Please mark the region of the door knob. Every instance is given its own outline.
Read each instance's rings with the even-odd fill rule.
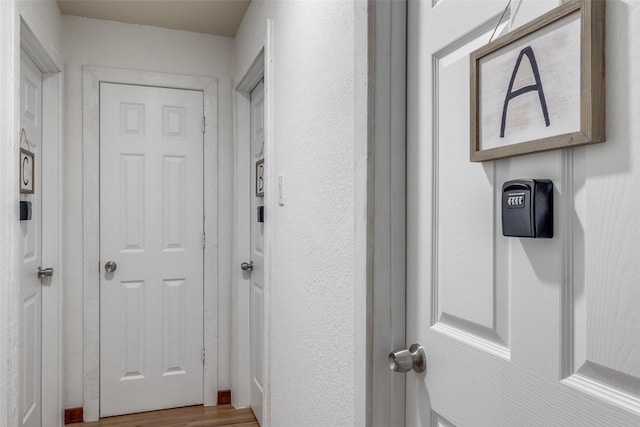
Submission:
[[[424,372],[427,366],[425,353],[423,347],[418,344],[412,344],[409,349],[398,349],[390,353],[388,358],[389,362],[389,366],[392,371],[401,372],[407,372],[413,369],[416,373]]]
[[[37,274],[38,278],[42,279],[44,277],[49,277],[53,276],[54,271],[53,268],[47,268],[43,269],[39,266],[37,270]]]
[[[242,262],[241,265],[241,270],[246,271],[253,271],[253,262],[251,261],[249,262]]]
[[[117,268],[117,264],[113,261],[109,261],[105,263],[105,271],[110,273],[115,271]]]

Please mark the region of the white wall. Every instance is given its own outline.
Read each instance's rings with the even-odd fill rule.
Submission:
[[[235,83],[243,77],[265,40],[267,18],[273,21],[272,94],[273,105],[272,140],[271,164],[266,165],[269,180],[274,180],[281,172],[285,175],[286,198],[284,206],[278,206],[277,197],[266,198],[266,221],[270,221],[273,232],[271,244],[271,285],[266,294],[270,304],[270,355],[267,413],[272,426],[326,425],[339,426],[361,424],[364,403],[359,394],[363,388],[364,376],[358,373],[363,364],[364,336],[356,325],[365,319],[355,319],[359,298],[365,298],[356,281],[360,247],[356,237],[356,215],[356,191],[364,191],[361,180],[356,181],[356,152],[361,152],[362,140],[355,135],[367,135],[358,126],[367,126],[356,114],[355,88],[366,76],[356,74],[356,70],[366,70],[366,50],[355,49],[355,28],[366,29],[366,13],[357,12],[353,2],[344,1],[253,1],[236,36],[237,60]]]
[[[0,426],[17,426],[19,418],[17,386],[19,329],[18,325],[19,284],[18,280],[19,224],[17,209],[19,197],[17,182],[17,158],[19,142],[19,98],[20,18],[21,16],[45,48],[50,58],[59,61],[61,48],[61,16],[54,0],[40,1],[24,1],[2,0],[0,4],[0,106],[0,138],[3,142],[0,152],[0,323]]]
[[[32,30],[51,58],[57,61],[61,61],[62,43],[62,16],[55,0],[16,0],[19,14],[25,21]]]
[[[235,63],[233,39],[229,38],[77,17],[63,16],[63,41],[66,66],[66,133],[63,182],[64,226],[65,231],[64,252],[65,289],[64,330],[66,377],[64,407],[82,406],[83,360],[82,206],[82,65],[88,65],[214,77],[218,77],[219,209],[219,268],[218,281],[219,285],[218,338],[219,354],[218,373],[219,389],[230,388],[230,269],[231,245],[232,199],[233,185],[231,86],[232,73]]]

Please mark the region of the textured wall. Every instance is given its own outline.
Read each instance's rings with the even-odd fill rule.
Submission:
[[[286,206],[278,206],[276,196],[270,199],[272,204],[266,207],[267,221],[272,221],[270,311],[270,383],[267,390],[271,425],[280,427],[305,425],[332,426],[354,425],[357,416],[355,355],[364,342],[355,329],[356,258],[355,221],[355,111],[354,94],[356,62],[365,60],[366,52],[354,52],[354,22],[356,18],[354,4],[346,1],[253,1],[236,36],[237,57],[236,82],[244,75],[264,40],[267,18],[273,21],[273,116],[272,164],[267,165],[268,179],[275,179],[282,172],[286,178]]]
[[[19,291],[19,224],[16,207],[18,202],[17,169],[14,154],[18,152],[19,119],[19,107],[20,17],[24,20],[44,46],[49,56],[58,61],[61,43],[61,16],[54,0],[38,1],[25,1],[3,0],[0,4],[0,55],[1,61],[0,82],[0,138],[3,142],[0,154],[0,256],[0,426],[17,426],[19,421],[18,400],[18,350],[19,338],[18,319]]]
[[[218,213],[219,229],[219,287],[218,338],[219,354],[218,379],[220,388],[229,388],[230,342],[230,260],[231,234],[233,177],[232,146],[231,77],[234,64],[233,39],[194,33],[83,18],[64,16],[63,44],[66,67],[66,139],[64,149],[63,201],[65,238],[64,243],[65,290],[64,337],[66,376],[64,407],[82,406],[83,351],[82,219],[82,66],[86,65],[218,77],[218,101],[219,209]]]

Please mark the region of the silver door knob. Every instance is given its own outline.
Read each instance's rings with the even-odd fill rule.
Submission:
[[[110,273],[115,271],[117,268],[117,264],[113,261],[109,261],[105,263],[105,271]]]
[[[53,268],[47,268],[43,269],[39,266],[37,270],[37,274],[38,278],[42,279],[44,277],[49,277],[53,276],[54,271]]]
[[[389,362],[389,366],[392,371],[401,372],[408,372],[413,369],[416,373],[424,372],[427,366],[425,353],[423,347],[418,344],[412,344],[409,349],[398,349],[390,353],[388,358]]]
[[[249,262],[242,262],[241,265],[241,270],[246,271],[253,271],[253,262],[251,261]]]

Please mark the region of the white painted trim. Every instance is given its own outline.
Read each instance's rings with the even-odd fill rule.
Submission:
[[[264,75],[264,49],[261,49],[245,76],[235,89],[234,94],[235,137],[234,150],[235,164],[234,179],[235,219],[234,223],[235,245],[232,262],[233,286],[232,299],[233,303],[232,316],[232,347],[231,351],[232,369],[231,381],[232,399],[232,405],[237,408],[250,407],[250,352],[246,350],[250,348],[250,282],[249,277],[243,274],[238,267],[240,263],[249,260],[251,256],[250,243],[250,229],[245,226],[251,222],[250,197],[244,197],[251,194],[251,185],[250,178],[251,174],[250,153],[250,92]]]
[[[235,137],[234,150],[236,168],[234,180],[235,184],[235,247],[233,265],[237,266],[250,256],[250,238],[249,229],[240,225],[249,223],[250,215],[250,200],[238,196],[250,193],[250,163],[246,161],[250,156],[250,92],[260,80],[264,77],[265,129],[264,155],[266,164],[273,164],[273,94],[274,80],[272,63],[273,25],[272,20],[267,20],[266,38],[234,92]],[[250,348],[250,303],[249,280],[243,278],[238,268],[234,268],[233,281],[232,340],[232,361],[236,361],[232,368],[232,404],[236,407],[248,407],[250,403],[250,354],[246,349]],[[264,343],[263,426],[269,426],[271,413],[270,376],[270,351],[271,335],[270,331],[271,279],[271,244],[273,232],[272,222],[266,220],[264,230],[264,305],[263,309],[264,323]],[[276,208],[276,171],[267,167],[266,172],[265,206],[267,213]]]
[[[32,60],[37,67],[44,73],[57,73],[61,72],[62,59],[58,57],[52,58],[47,51],[44,46],[23,18],[20,19],[20,47]]]
[[[48,161],[42,163],[42,265],[54,268],[54,275],[48,285],[42,287],[42,391],[42,420],[47,420],[50,425],[63,426],[62,381],[62,274],[60,254],[62,250],[61,233],[61,181],[62,106],[62,80],[61,67],[59,58],[51,58],[42,44],[25,21],[20,19],[20,47],[25,53],[43,73],[42,100],[42,157]]]
[[[204,91],[204,114],[206,118],[206,130],[204,138],[204,197],[206,246],[204,256],[204,343],[207,355],[204,368],[204,405],[217,405],[218,335],[218,200],[218,119],[217,78],[192,76],[120,69],[84,66],[83,71],[83,235],[84,327],[83,404],[85,421],[96,421],[99,416],[99,207],[99,82],[165,87],[179,89],[200,90]]]
[[[2,63],[0,70],[0,139],[3,145],[0,161],[0,243],[0,425],[13,426],[17,425],[19,416],[18,387],[18,349],[19,327],[18,323],[19,291],[18,283],[19,273],[19,234],[20,226],[17,206],[19,201],[17,164],[14,157],[18,152],[20,130],[19,125],[19,24],[15,2],[11,1],[0,1],[0,56]]]
[[[263,427],[271,427],[271,303],[272,263],[273,221],[266,220],[264,228],[264,304],[263,308],[264,328],[264,341],[263,348],[264,354],[263,369],[264,375],[263,394],[263,418],[262,423]],[[266,165],[275,165],[274,149],[275,151],[273,112],[274,114],[274,92],[273,55],[273,21],[268,18],[266,28],[266,37],[264,49],[265,54],[264,65],[264,95],[265,111],[264,125],[265,133],[264,156]],[[268,215],[269,211],[274,212],[277,207],[277,173],[274,167],[266,167],[265,209]]]

